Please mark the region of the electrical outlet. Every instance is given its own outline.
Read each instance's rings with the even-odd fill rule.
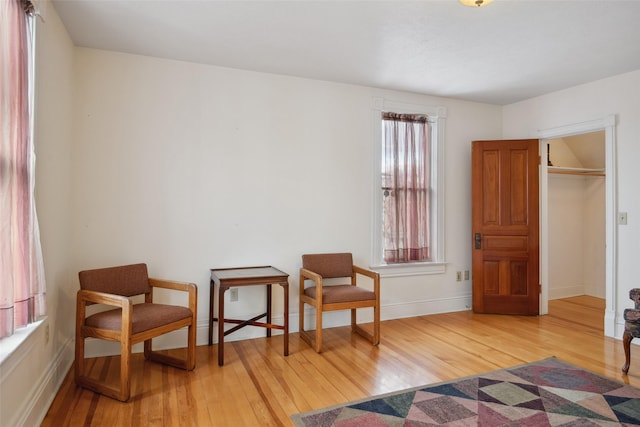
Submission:
[[[234,302],[238,301],[238,288],[234,288],[230,289],[230,302]]]
[[[48,344],[50,336],[49,323],[45,324],[44,334],[45,338],[45,345]]]
[[[464,280],[466,281],[470,279],[470,274],[469,270],[465,270],[464,273]]]
[[[456,281],[462,281],[462,271],[457,271],[456,274]]]

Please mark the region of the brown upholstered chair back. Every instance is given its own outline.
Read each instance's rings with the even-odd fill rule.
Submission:
[[[79,277],[81,289],[120,295],[128,297],[148,293],[150,290],[147,268],[145,263],[122,266],[105,268],[91,270],[87,270],[79,272]]]
[[[332,254],[307,254],[302,256],[302,260],[303,268],[310,270],[320,275],[324,278],[329,278],[350,277],[353,273],[353,262],[351,253],[334,253]]]

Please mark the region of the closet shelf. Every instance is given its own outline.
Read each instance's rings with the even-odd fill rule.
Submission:
[[[548,173],[557,174],[565,174],[585,176],[605,176],[605,169],[576,168],[564,167],[548,166],[547,169]]]

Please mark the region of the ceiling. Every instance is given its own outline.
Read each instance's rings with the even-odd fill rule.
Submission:
[[[219,66],[391,89],[503,105],[622,73],[640,69],[640,0],[497,0],[484,8],[471,8],[460,5],[457,0],[394,1],[319,1],[111,0],[51,0],[75,45]]]

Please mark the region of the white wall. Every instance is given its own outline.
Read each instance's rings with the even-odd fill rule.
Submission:
[[[549,272],[549,299],[563,298],[580,295],[588,295],[605,298],[605,211],[604,206],[605,196],[604,179],[600,177],[588,177],[572,175],[548,174]]]
[[[606,235],[605,222],[605,180],[601,177],[584,178],[584,225],[583,229],[584,239],[584,243],[581,250],[584,261],[584,294],[601,298],[605,298],[605,283],[606,279],[605,270]]]
[[[583,247],[584,237],[583,231],[584,227],[583,204],[584,204],[583,178],[574,176],[549,174],[548,179],[549,269],[549,299],[562,298],[584,294],[584,260],[580,249]]]
[[[291,326],[297,331],[297,273],[303,252],[351,251],[359,264],[370,263],[374,150],[372,109],[375,97],[420,104],[445,106],[448,110],[445,147],[446,260],[453,266],[445,274],[382,280],[382,318],[465,309],[470,303],[470,281],[455,283],[455,269],[470,269],[470,140],[501,136],[501,107],[305,79],[258,73],[96,50],[80,48],[76,52],[76,94],[73,163],[74,180],[72,210],[73,236],[73,265],[76,270],[140,261],[147,262],[152,275],[195,282],[199,286],[198,343],[206,343],[210,268],[272,264],[291,274]],[[237,303],[227,304],[228,316],[246,316],[262,312],[263,288],[242,288]],[[282,296],[276,289],[276,313],[281,313]],[[335,315],[332,324],[344,324],[347,320]],[[242,331],[228,338],[252,336]]]
[[[72,105],[74,86],[73,56],[74,48],[66,31],[54,10],[48,2],[40,2],[39,6],[47,24],[37,21],[36,56],[36,120],[35,124],[36,160],[36,197],[47,284],[47,318],[3,364],[0,373],[0,425],[5,426],[23,425],[28,426],[39,425],[56,393],[73,360],[74,303],[77,284],[72,266],[71,247],[71,181]],[[47,343],[44,330],[50,328],[49,339]]]
[[[617,291],[612,301],[608,301],[608,309],[615,310],[616,336],[620,336],[623,325],[622,313],[625,307],[633,306],[627,296],[629,289],[638,286],[634,269],[637,260],[640,238],[640,222],[637,217],[640,212],[640,200],[637,196],[637,184],[640,180],[640,169],[637,164],[640,157],[640,123],[637,119],[640,114],[640,70],[561,91],[503,107],[503,134],[505,138],[531,137],[537,135],[537,131],[599,119],[613,114],[617,117],[616,136],[617,156],[615,160],[617,164],[617,202],[619,211],[628,212],[628,225],[617,226]]]

